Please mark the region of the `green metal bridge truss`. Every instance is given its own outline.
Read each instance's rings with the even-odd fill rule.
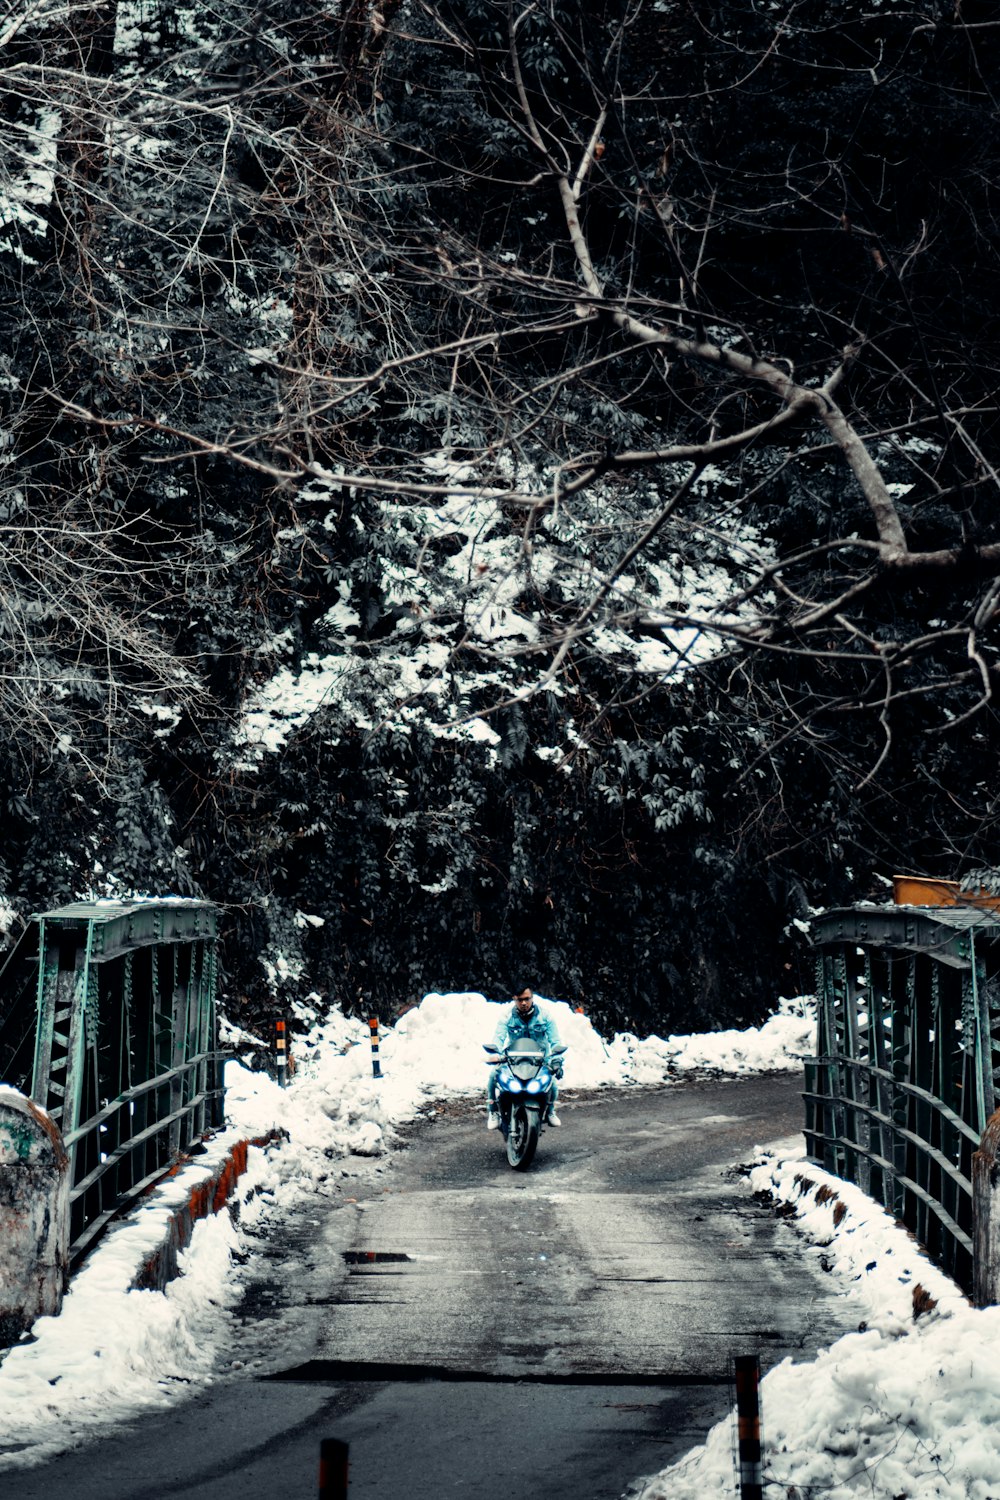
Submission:
[[[25,1091],[58,1122],[71,1162],[71,1259],[77,1261],[110,1220],[223,1121],[222,1053],[218,1052],[215,1008],[217,912],[208,902],[173,899],[135,902],[81,902],[36,915],[0,975],[0,1077]]]
[[[818,1056],[806,1061],[806,1139],[809,1156],[835,1174],[858,1184],[906,1225],[930,1254],[968,1292],[973,1287],[972,1158],[994,1106],[1000,1058],[1000,914],[971,907],[858,908],[827,912],[813,926],[817,946]]]

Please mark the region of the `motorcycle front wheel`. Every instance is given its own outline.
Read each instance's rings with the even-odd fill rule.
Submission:
[[[518,1106],[512,1110],[507,1138],[507,1155],[509,1163],[514,1169],[524,1170],[529,1167],[534,1157],[538,1142],[539,1126],[537,1113]]]

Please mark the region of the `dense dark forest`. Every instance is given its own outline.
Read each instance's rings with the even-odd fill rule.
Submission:
[[[0,23],[0,449],[1,887],[11,941],[28,914],[81,895],[200,894],[224,909],[227,1008],[250,1025],[279,1004],[304,1019],[321,997],[391,1015],[427,990],[533,984],[620,1028],[678,1030],[750,1020],[811,983],[811,960],[796,923],[814,906],[885,897],[890,872],[981,878],[996,865],[999,511],[1000,21],[978,0],[567,0],[212,1],[32,0]]]

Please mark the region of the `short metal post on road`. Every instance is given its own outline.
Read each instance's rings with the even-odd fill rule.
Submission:
[[[760,1361],[757,1355],[734,1357],[738,1442],[739,1493],[742,1500],[763,1500],[762,1463],[762,1447],[759,1392],[760,1372]]]
[[[347,1500],[348,1492],[349,1444],[336,1439],[321,1439],[320,1457],[319,1500]]]
[[[377,1017],[371,1017],[368,1022],[371,1034],[372,1064],[373,1077],[377,1079],[382,1077],[379,1053],[379,1023]]]
[[[278,1019],[275,1023],[275,1059],[279,1086],[283,1088],[287,1086],[288,1067],[287,1034],[287,1028],[285,1019]]]

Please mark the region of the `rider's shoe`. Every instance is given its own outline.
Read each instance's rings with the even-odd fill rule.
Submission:
[[[487,1130],[494,1130],[498,1128],[499,1124],[499,1113],[495,1108],[490,1108],[487,1113],[486,1126]]]
[[[560,1127],[562,1123],[555,1109],[554,1108],[550,1108],[547,1115],[547,1123],[551,1126]]]

